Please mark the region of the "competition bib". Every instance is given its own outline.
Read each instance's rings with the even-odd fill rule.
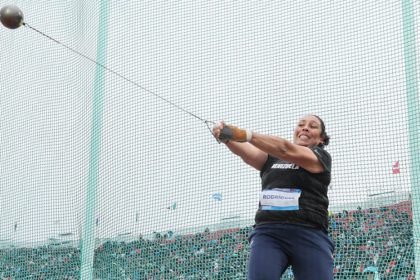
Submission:
[[[272,210],[276,211],[293,210],[299,210],[299,198],[301,194],[301,190],[293,188],[276,188],[268,190],[263,190],[260,195],[261,210]]]

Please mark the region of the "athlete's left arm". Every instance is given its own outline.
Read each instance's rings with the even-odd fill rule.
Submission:
[[[279,137],[261,134],[254,132],[250,143],[261,150],[273,156],[284,160],[288,162],[293,163],[299,166],[312,173],[320,173],[324,171],[324,168],[322,164],[311,149],[307,147],[298,145],[291,142],[285,139]]]

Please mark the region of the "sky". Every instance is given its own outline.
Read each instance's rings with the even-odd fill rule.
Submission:
[[[408,110],[403,47],[402,13],[400,1],[225,1],[143,1],[109,1],[106,45],[98,45],[99,1],[0,1],[0,5],[15,4],[22,9],[27,23],[90,58],[97,59],[98,49],[106,54],[106,66],[120,75],[105,70],[103,103],[98,183],[96,187],[96,237],[105,238],[130,233],[134,235],[190,228],[202,228],[234,218],[251,222],[257,208],[260,185],[259,173],[228,152],[224,146],[216,142],[201,119],[224,122],[291,140],[294,127],[301,116],[310,113],[322,116],[332,140],[327,148],[333,159],[332,180],[329,192],[331,210],[361,205],[379,193],[390,192],[389,201],[410,190],[410,160],[408,136]],[[0,202],[0,242],[35,242],[71,232],[77,239],[83,229],[90,162],[96,64],[28,28],[12,30],[0,27],[0,125],[1,155]],[[398,160],[400,172],[394,175],[391,168]],[[221,193],[221,200],[214,200],[214,193]],[[419,18],[418,4],[415,8],[415,17]]]

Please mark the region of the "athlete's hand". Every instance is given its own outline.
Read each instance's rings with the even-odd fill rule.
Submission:
[[[218,123],[213,127],[213,133],[217,139],[218,139],[222,142],[225,143],[229,141],[242,142],[247,142],[251,141],[252,137],[252,132],[249,130],[244,130],[232,125],[227,125],[222,121]]]
[[[220,121],[214,124],[212,131],[213,129],[213,134],[217,140],[223,143],[227,143],[228,141],[229,140],[220,139],[220,135],[225,125],[224,121]]]

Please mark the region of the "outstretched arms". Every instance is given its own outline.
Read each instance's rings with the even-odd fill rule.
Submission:
[[[318,159],[313,150],[305,146],[301,146],[279,137],[261,134],[237,128],[237,127],[225,124],[222,122],[213,127],[213,132],[215,136],[225,143],[228,148],[235,154],[241,157],[244,162],[258,170],[261,170],[269,154],[273,156],[298,165],[312,173],[319,173],[324,171],[324,167]]]

